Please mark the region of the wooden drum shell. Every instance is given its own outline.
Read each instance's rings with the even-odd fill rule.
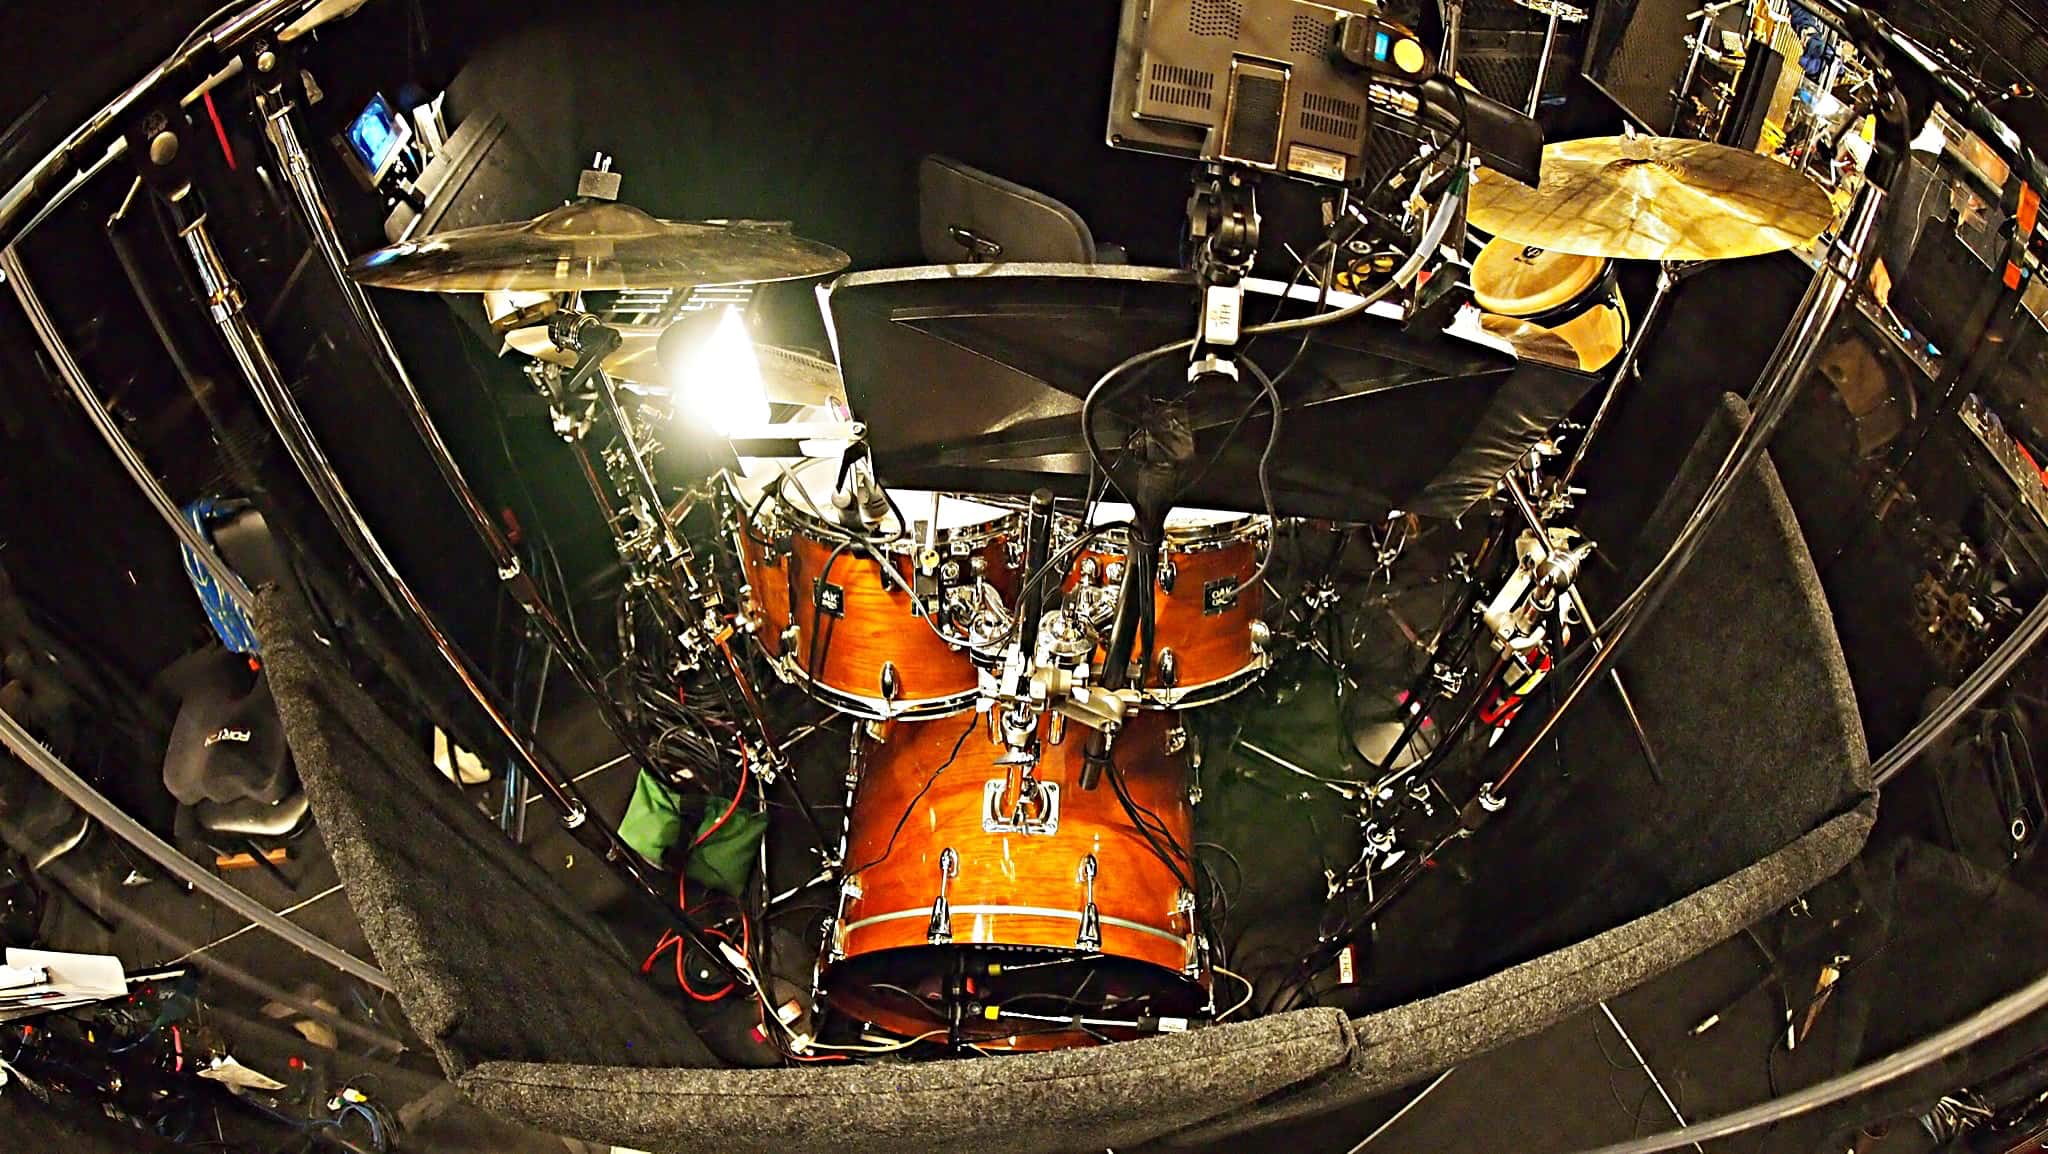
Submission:
[[[1080,870],[1089,854],[1097,861],[1092,893],[1100,920],[1100,956],[1144,965],[1127,967],[1158,988],[1196,988],[1186,975],[1197,962],[1194,916],[1177,877],[1133,825],[1107,779],[1090,791],[1079,786],[1084,751],[1092,730],[1071,724],[1058,744],[1043,740],[1036,778],[1060,788],[1059,826],[1053,833],[988,832],[983,824],[986,783],[1001,778],[1014,791],[1015,768],[994,764],[1005,748],[984,716],[893,723],[882,743],[865,738],[849,827],[847,884],[824,970],[825,986],[835,1005],[900,1033],[930,1030],[931,1020],[891,1009],[888,998],[875,998],[848,969],[874,974],[880,966],[904,984],[946,972],[958,950],[1003,954],[1021,960],[1075,954],[1088,892]],[[1168,734],[1179,722],[1168,712],[1133,714],[1114,745],[1113,756],[1133,801],[1154,813],[1183,852],[1194,855],[1186,753],[1168,753]],[[957,856],[957,872],[944,883],[952,942],[934,946],[928,939],[934,902],[941,894],[942,857],[949,848]],[[983,1023],[982,1037],[1006,1033]]]
[[[1246,687],[1264,670],[1266,660],[1258,638],[1264,606],[1264,587],[1256,584],[1244,590],[1233,603],[1213,613],[1207,607],[1214,590],[1236,588],[1258,569],[1260,546],[1256,537],[1250,533],[1200,546],[1176,545],[1170,537],[1162,549],[1161,566],[1171,563],[1174,573],[1171,591],[1154,584],[1155,648],[1143,687],[1151,704],[1178,708],[1210,703]],[[1083,551],[1099,575],[1109,563],[1123,563],[1121,550],[1089,550]],[[1170,652],[1173,675],[1169,685],[1161,655]],[[1083,582],[1079,567],[1065,587],[1071,592]]]
[[[979,677],[968,653],[949,644],[913,608],[901,586],[913,585],[911,557],[897,552],[887,553],[885,563],[847,549],[833,559],[834,547],[797,524],[784,538],[785,552],[764,544],[743,524],[736,535],[757,619],[757,641],[786,676],[804,685],[816,698],[844,712],[870,718],[942,716],[973,705]],[[1008,563],[1006,540],[995,535],[964,552],[939,549],[969,566],[979,559],[990,584],[1006,596],[1014,595],[1016,578]],[[819,609],[815,588],[830,563],[830,583],[843,594],[843,612],[837,616]],[[878,571],[881,563],[893,565],[902,582],[890,582]],[[886,667],[894,666],[895,693],[884,695]],[[797,628],[792,644],[785,644],[785,634],[793,620]],[[815,658],[822,668],[809,668]]]

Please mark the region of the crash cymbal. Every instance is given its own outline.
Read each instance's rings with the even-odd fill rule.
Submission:
[[[1762,155],[1708,142],[1660,137],[1609,137],[1560,142],[1544,148],[1540,186],[1534,189],[1482,168],[1471,190],[1469,223],[1498,237],[1559,252],[1616,259],[1719,260],[1793,249],[1811,242],[1832,224],[1833,214],[1826,192],[1804,175]]]
[[[588,200],[563,206],[530,221],[453,230],[370,252],[350,264],[350,275],[361,283],[381,287],[437,292],[618,290],[630,288],[684,288],[777,281],[827,275],[845,268],[850,258],[830,246],[796,237],[785,226],[764,222],[677,222],[660,220],[625,204]]]

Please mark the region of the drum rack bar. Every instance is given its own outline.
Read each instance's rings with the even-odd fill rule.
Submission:
[[[12,715],[0,708],[0,743],[89,815],[184,882],[302,951],[380,990],[392,993],[392,983],[380,969],[338,948],[250,898],[195,863],[132,818],[40,744]]]
[[[293,103],[276,90],[259,85],[256,97],[258,114],[285,183],[295,195],[302,224],[349,307],[360,331],[376,349],[381,371],[449,490],[456,496],[474,532],[490,554],[500,580],[535,623],[572,678],[596,706],[603,722],[640,769],[656,772],[650,753],[636,730],[619,709],[588,651],[581,647],[546,600],[455,461],[366,291],[346,274],[347,258],[317,174],[292,121]]]
[[[149,469],[98,398],[48,314],[13,245],[0,250],[0,278],[8,283],[54,366],[94,428],[162,520],[201,563],[217,585],[245,611],[253,606],[253,595],[241,577],[221,559],[210,541],[187,519]]]
[[[209,53],[230,51],[245,40],[312,9],[319,0],[250,0],[239,13],[221,16],[211,27],[196,29],[169,56],[80,125],[0,197],[0,242],[9,245],[60,205],[85,182],[74,177],[60,186],[56,183],[94,143],[125,121],[165,82]],[[116,135],[80,175],[87,177],[126,153],[126,139]],[[180,104],[189,104],[233,72],[224,69],[184,96]],[[38,200],[44,203],[34,218],[18,232],[10,232],[17,218]]]
[[[337,475],[244,306],[240,290],[213,243],[203,209],[192,203],[172,204],[184,216],[179,231],[219,332],[261,407],[327,515],[372,583],[423,631],[500,732],[525,770],[561,812],[563,825],[634,888],[654,902],[692,944],[732,977],[751,989],[753,979],[742,958],[722,950],[684,912],[674,909],[668,885],[659,882],[604,819],[594,814],[570,778],[514,716],[509,706],[441,627],[398,570]],[[187,192],[187,203],[199,194]]]

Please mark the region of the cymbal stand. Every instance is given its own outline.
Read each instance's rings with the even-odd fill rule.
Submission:
[[[1700,23],[1692,38],[1692,47],[1686,68],[1674,94],[1674,112],[1667,134],[1675,136],[1683,117],[1685,104],[1704,52],[1707,37],[1713,26],[1715,18],[1721,11],[1734,6],[1747,4],[1749,0],[1720,0],[1705,5],[1691,16],[1698,16]]]
[[[618,348],[621,334],[589,313],[563,311],[550,320],[550,336],[558,346],[577,354],[577,365],[562,387],[565,396],[573,396],[585,382],[590,383],[617,436],[624,472],[642,523],[653,534],[654,560],[670,578],[661,588],[683,627],[682,644],[697,653],[716,652],[713,674],[737,694],[754,740],[743,743],[742,754],[749,758],[754,772],[770,783],[788,766],[758,693],[731,643],[737,631],[722,617],[722,598],[716,583],[699,575],[692,552],[667,515],[665,502],[614,382],[600,366],[603,358]]]
[[[258,113],[282,179],[295,198],[301,225],[346,302],[361,334],[376,349],[379,368],[420,441],[478,538],[490,554],[502,582],[535,625],[572,679],[595,704],[602,722],[641,768],[653,766],[649,750],[608,696],[591,655],[576,640],[522,564],[518,554],[466,478],[438,430],[366,291],[346,274],[348,256],[314,166],[292,119],[297,103],[283,85],[296,82],[298,69],[272,53],[269,74],[292,80],[262,81],[255,85]]]
[[[1568,497],[1574,480],[1595,438],[1607,419],[1614,401],[1626,378],[1636,370],[1641,352],[1648,336],[1661,316],[1671,290],[1678,284],[1706,266],[1708,261],[1666,261],[1660,263],[1657,281],[1649,304],[1609,375],[1601,400],[1582,434],[1558,483],[1558,492]]]
[[[505,700],[447,634],[386,553],[325,454],[246,307],[241,289],[214,244],[198,190],[172,173],[164,173],[163,193],[215,324],[261,408],[332,523],[375,587],[404,607],[483,708],[528,773],[561,813],[564,827],[661,908],[688,940],[738,983],[751,990],[754,980],[749,963],[737,950],[712,940],[686,912],[674,908],[671,887],[648,868],[602,817],[592,811],[574,783],[539,742],[526,732]]]
[[[1463,16],[1464,0],[1439,0],[1443,27],[1443,44],[1439,56],[1439,72],[1444,75],[1456,79]],[[1459,199],[1456,213],[1444,242],[1459,259],[1465,259],[1467,234],[1466,203],[1469,197],[1469,181],[1456,182],[1453,195]],[[1462,148],[1458,155],[1462,163],[1463,155]]]
[[[1545,14],[1547,19],[1543,43],[1537,60],[1535,76],[1524,112],[1534,118],[1540,105],[1549,66],[1552,60],[1560,24],[1566,22],[1583,22],[1587,14],[1584,9],[1556,0],[1516,0],[1523,6]]]
[[[1652,776],[1662,785],[1663,779],[1661,765],[1637,711],[1618,670],[1610,667],[1608,671],[1612,684]],[[1504,487],[1514,504],[1538,539],[1548,547],[1550,532],[1540,514],[1530,501],[1514,474],[1510,473],[1504,480]],[[1563,592],[1588,637],[1589,643],[1597,653],[1606,646],[1575,582],[1564,585]]]

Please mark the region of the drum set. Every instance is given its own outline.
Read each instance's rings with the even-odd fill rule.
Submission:
[[[667,334],[692,314],[744,310],[754,283],[828,276],[846,257],[774,225],[671,223],[592,197],[530,222],[437,235],[363,256],[350,271],[364,285],[484,295],[487,314],[546,398],[612,528],[630,590],[640,591],[667,648],[638,658],[642,681],[676,688],[689,676],[714,678],[731,713],[709,729],[766,787],[787,769],[763,678],[777,679],[851,720],[840,845],[823,856],[837,891],[814,969],[812,996],[874,1035],[974,1051],[1031,1050],[1120,1040],[1227,1017],[1252,996],[1219,1011],[1220,954],[1195,864],[1198,749],[1187,715],[1253,689],[1283,647],[1274,630],[1300,607],[1263,578],[1282,525],[1269,513],[1172,507],[1155,544],[1134,508],[1107,500],[892,489],[873,473],[828,361],[781,349],[750,353],[776,422],[716,438],[681,483],[654,470],[680,385]],[[1618,138],[1551,146],[1537,189],[1479,176],[1469,220],[1491,236],[1469,268],[1481,325],[1523,356],[1608,378],[1603,414],[1641,345],[1615,283],[1616,260],[1700,261],[1809,243],[1831,223],[1824,193],[1765,158],[1696,142]],[[1592,631],[1574,580],[1592,546],[1563,524],[1575,490],[1543,467],[1555,444],[1541,439],[1497,490],[1495,533],[1440,626],[1382,770],[1419,780],[1469,717],[1495,730],[1573,640]],[[1342,889],[1420,851],[1392,852],[1407,790],[1359,790],[1374,836]],[[1433,748],[1417,751],[1411,739],[1439,709]],[[759,456],[742,450],[765,440],[798,448]],[[1124,617],[1139,621],[1137,641],[1118,644]]]

